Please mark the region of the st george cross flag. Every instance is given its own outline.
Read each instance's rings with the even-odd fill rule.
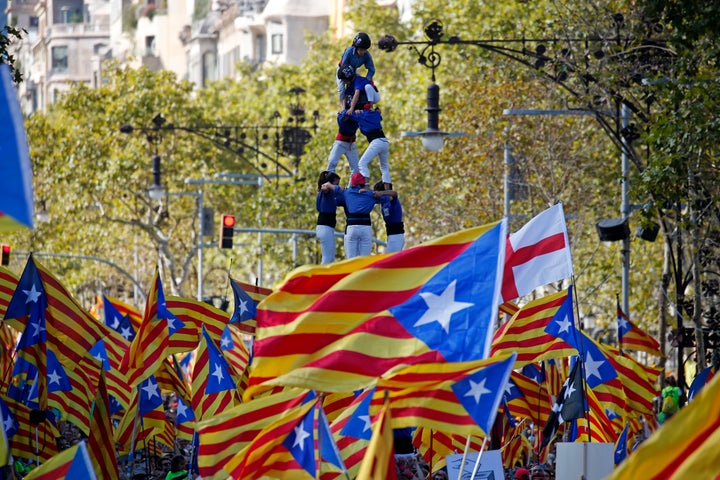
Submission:
[[[290,274],[283,284],[258,305],[258,326],[248,388],[243,395],[248,398],[271,385],[295,386],[328,392],[356,390],[365,386],[394,366],[426,362],[479,360],[488,356],[490,339],[497,319],[500,274],[504,251],[505,221],[461,231],[389,256],[361,257],[328,265],[301,267]]]
[[[573,266],[564,213],[562,203],[558,203],[533,218],[518,231],[508,236],[505,258],[505,266],[502,287],[502,300],[506,302],[528,294],[538,287],[573,276]]]

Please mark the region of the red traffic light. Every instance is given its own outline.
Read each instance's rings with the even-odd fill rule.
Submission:
[[[9,265],[9,261],[10,257],[11,249],[10,245],[6,244],[2,244],[1,249],[1,258],[0,265],[5,266]]]
[[[234,227],[235,225],[235,217],[232,215],[223,215],[222,222],[224,227]]]
[[[235,217],[232,215],[222,215],[220,230],[219,247],[223,249],[227,249],[232,248],[233,244],[233,240],[235,221]]]

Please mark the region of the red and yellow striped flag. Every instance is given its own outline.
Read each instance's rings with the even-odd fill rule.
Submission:
[[[586,389],[587,402],[588,408],[588,418],[581,418],[577,419],[578,427],[578,437],[575,441],[614,443],[617,441],[618,435],[614,425],[609,419],[603,407],[598,400],[592,389]]]
[[[215,478],[219,473],[224,478],[223,468],[234,455],[244,448],[266,427],[283,416],[285,412],[294,408],[307,399],[308,391],[297,389],[286,389],[278,393],[254,399],[249,402],[238,405],[203,422],[199,422],[197,426],[199,437],[198,459],[199,473],[203,478]]]
[[[462,435],[481,435],[486,425],[479,426],[473,415],[475,411],[469,412],[462,401],[462,397],[454,391],[454,387],[465,380],[492,370],[491,368],[510,361],[509,354],[471,362],[447,362],[411,365],[378,380],[376,386],[376,392],[370,405],[370,413],[375,414],[383,403],[383,393],[388,396],[392,408],[393,428],[421,426],[435,430],[450,432]],[[484,415],[495,417],[502,393],[492,390],[496,379],[499,383],[502,378],[493,376],[492,378],[485,377],[472,383],[482,383],[487,392],[477,398],[473,405],[474,409],[482,410]]]
[[[117,459],[113,437],[114,432],[111,419],[107,388],[105,382],[105,378],[102,373],[100,376],[94,403],[91,422],[91,429],[88,441],[88,452],[92,462],[97,477],[106,480],[119,480],[119,473]]]
[[[699,393],[691,402],[677,413],[654,434],[646,440],[609,476],[607,480],[633,480],[639,478],[654,480],[717,479],[720,475],[720,399],[720,376],[716,376]]]
[[[270,385],[294,386],[328,392],[358,390],[397,365],[437,361],[468,361],[488,356],[490,336],[497,320],[499,285],[504,255],[505,222],[461,231],[392,255],[358,257],[329,265],[301,267],[290,274],[282,285],[258,305],[258,322],[249,385],[244,396],[248,398]]]
[[[656,382],[661,370],[660,369],[648,370],[633,358],[623,354],[617,349],[608,345],[600,344],[601,350],[605,353],[621,380],[626,399],[626,408],[629,413],[635,412],[641,415],[654,415],[654,398],[660,395],[659,387]]]
[[[57,445],[56,441],[60,434],[56,427],[47,419],[40,422],[37,426],[37,433],[36,427],[30,420],[31,412],[30,408],[3,395],[0,395],[1,400],[4,401],[17,422],[17,431],[8,440],[12,456],[35,461],[38,456],[41,462],[45,462],[58,453]],[[37,437],[38,442],[34,441]]]
[[[248,445],[230,459],[223,468],[233,480],[255,480],[259,478],[313,479],[294,459],[288,449],[283,446],[284,441],[299,422],[311,409],[315,408],[318,401],[317,397],[311,401],[299,405],[287,411],[281,416],[257,433]]]
[[[659,341],[633,323],[621,308],[618,299],[617,303],[618,329],[618,341],[621,349],[626,350],[643,351],[659,357],[665,358],[665,356],[661,351]]]
[[[394,442],[392,426],[392,420],[390,404],[388,397],[386,398],[373,427],[373,433],[358,473],[357,480],[397,480],[397,474],[394,453]]]
[[[552,405],[550,397],[545,386],[517,372],[513,371],[510,375],[510,382],[506,391],[506,400],[509,412],[513,417],[520,418],[527,418],[536,425],[545,425],[552,409]]]
[[[434,472],[446,467],[446,456],[452,454],[463,453],[467,442],[467,437],[458,434],[442,432],[423,427],[419,427],[416,432],[413,443],[425,460],[431,466],[431,470]],[[468,451],[473,451],[477,452],[481,450],[484,437],[484,435],[471,436]]]
[[[507,323],[497,330],[492,341],[491,354],[517,352],[518,356],[515,366],[519,367],[542,360],[569,356],[578,354],[577,350],[561,338],[545,331],[550,322],[573,322],[573,318],[555,318],[565,302],[573,302],[568,293],[568,288],[559,292],[529,302],[520,308]],[[574,328],[571,323],[568,328]]]
[[[96,480],[96,476],[92,466],[86,443],[83,441],[59,453],[46,462],[34,469],[24,478],[28,480],[58,480],[73,479]]]
[[[12,272],[5,267],[0,266],[0,318],[4,318],[9,304],[12,297],[18,284],[19,278]]]

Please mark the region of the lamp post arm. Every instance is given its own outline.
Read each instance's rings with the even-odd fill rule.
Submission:
[[[181,131],[196,135],[209,141],[221,148],[234,153],[261,175],[267,179],[269,178],[255,165],[237,150],[230,147],[226,142],[233,142],[253,152],[259,156],[271,162],[288,174],[292,175],[293,172],[279,162],[272,156],[255,147],[236,138],[224,137],[223,141],[219,140],[217,136],[204,131],[200,128],[177,126],[172,125],[166,128]],[[235,129],[239,127],[211,127],[214,131],[229,129]]]
[[[17,251],[16,255],[32,255],[40,257],[61,258],[88,260],[100,262],[111,266],[132,282],[138,289],[144,300],[147,299],[144,293],[144,287],[127,271],[115,263],[107,259],[100,257],[90,255],[78,254],[39,252],[35,251],[31,252]]]

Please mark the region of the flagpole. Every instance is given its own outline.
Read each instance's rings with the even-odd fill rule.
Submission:
[[[138,421],[139,423],[139,411],[135,417],[133,425],[133,429],[131,437],[131,442],[129,451],[128,472],[128,477],[132,479],[132,472],[134,464],[134,445],[136,436]]]
[[[188,467],[188,474],[187,479],[190,480],[193,471],[193,467],[196,462],[196,456],[197,452],[195,447],[197,435],[197,430],[193,428],[193,435],[190,447],[191,452],[190,455]]]
[[[464,470],[464,466],[466,462],[470,446],[471,440],[471,434],[467,435],[466,443],[464,449],[459,471],[461,472]],[[431,450],[431,463],[432,461],[432,452]],[[431,439],[432,437],[432,430],[431,432]]]
[[[590,422],[585,407],[587,404],[586,377],[586,373],[584,361],[585,357],[584,347],[584,343],[582,339],[582,329],[579,329],[579,338],[577,338],[577,344],[578,342],[580,356],[579,357],[581,373],[581,387],[583,403],[583,417],[586,421],[588,432],[588,440],[591,438],[591,429]],[[580,319],[579,310],[579,303],[577,297],[577,289],[572,288],[574,299],[574,304],[576,311],[577,318]],[[573,274],[572,281],[573,287],[575,284]]]
[[[319,424],[320,418],[319,409],[322,408],[322,405],[324,397],[324,393],[321,392],[319,395],[318,402],[316,403],[314,415],[313,426],[314,426],[313,433],[317,439],[317,449],[315,453],[316,457],[317,465],[315,477],[316,480],[319,480],[321,475],[322,457],[322,435],[319,434]]]
[[[617,310],[616,314],[617,318],[616,320],[617,326],[617,337],[618,347],[620,354],[621,356],[622,354],[622,338],[620,330],[620,311],[622,311],[620,306],[619,299],[619,295],[620,294],[616,293],[616,302]],[[624,311],[623,314],[625,313]]]
[[[433,444],[434,436],[433,431],[434,430],[430,429],[430,433],[429,450],[430,454],[429,467],[429,473],[428,478],[432,478],[433,470],[433,461],[434,457]]]
[[[471,480],[474,479],[477,472],[479,468],[480,464],[481,457],[484,450],[487,442],[490,436],[490,434],[486,435],[484,439],[480,450],[478,453],[472,473],[470,477]],[[459,471],[462,473],[463,469]]]

